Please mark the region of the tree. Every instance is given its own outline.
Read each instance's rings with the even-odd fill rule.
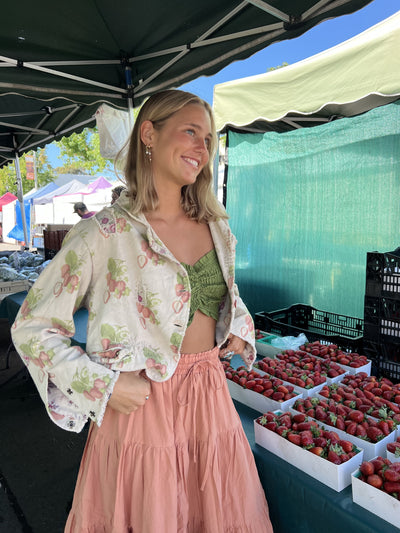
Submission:
[[[283,68],[289,65],[287,62],[283,62],[281,65],[274,67],[270,67],[268,70],[268,72],[273,71],[278,69]]]
[[[54,180],[54,172],[48,160],[45,149],[38,148],[36,152],[36,171],[38,186],[39,188]],[[17,185],[17,179],[15,165],[14,161],[1,169],[0,170],[0,197],[7,192],[10,192],[16,195],[18,190]],[[23,192],[25,194],[35,187],[35,181],[26,179],[26,164],[24,154],[19,157]]]
[[[100,139],[96,128],[86,128],[80,134],[74,133],[67,137],[63,137],[60,141],[56,141],[55,144],[60,150],[61,157],[65,163],[62,167],[55,169],[57,174],[73,173],[76,174],[95,174],[99,172],[109,171],[113,171],[113,163],[109,160],[104,159],[100,153]]]

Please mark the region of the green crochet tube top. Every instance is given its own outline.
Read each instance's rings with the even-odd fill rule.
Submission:
[[[219,263],[215,249],[212,249],[198,260],[193,266],[181,262],[188,274],[191,290],[191,297],[189,319],[188,326],[191,324],[196,310],[200,310],[204,314],[217,320],[219,307],[223,299],[227,292],[227,288]]]

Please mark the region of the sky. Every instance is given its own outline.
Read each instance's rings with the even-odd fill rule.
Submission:
[[[203,76],[181,87],[183,89],[198,95],[212,105],[214,85],[237,79],[260,74],[267,72],[270,68],[279,66],[283,63],[293,64],[330,48],[353,37],[387,18],[400,10],[400,0],[374,0],[365,7],[352,14],[342,16],[322,22],[304,34],[296,38],[275,43],[269,46],[244,61],[236,61],[213,76],[207,77]]]
[[[330,48],[353,37],[387,18],[400,10],[400,0],[373,0],[370,4],[352,14],[342,16],[322,22],[304,34],[296,38],[275,43],[262,50],[245,60],[234,62],[213,76],[207,77],[203,76],[179,88],[198,95],[212,105],[214,85],[237,79],[260,74],[267,72],[270,68],[279,66],[283,63],[293,64]],[[62,162],[57,159],[58,149],[53,145],[49,145],[45,148],[52,166],[61,166]]]

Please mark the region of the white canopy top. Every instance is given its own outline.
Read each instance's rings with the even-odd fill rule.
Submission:
[[[324,122],[343,116],[353,116],[378,106],[397,100],[400,96],[400,11],[394,15],[360,34],[336,46],[302,61],[264,74],[223,83],[215,86],[213,105],[216,121],[217,131],[223,131],[227,126],[252,131],[265,131],[269,130],[284,131],[298,127],[310,125],[309,121]]]

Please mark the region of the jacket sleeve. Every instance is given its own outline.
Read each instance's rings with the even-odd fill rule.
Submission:
[[[233,286],[234,298],[235,296],[233,307],[234,307],[233,314],[233,319],[231,325],[230,332],[234,335],[244,340],[246,343],[242,358],[248,369],[250,371],[256,358],[255,335],[254,323],[250,313],[240,297],[237,285],[235,282]]]
[[[85,241],[85,234],[82,230],[82,224],[90,224],[85,220],[70,230],[64,241],[62,248],[51,261],[34,284],[22,305],[11,329],[14,345],[27,367],[45,405],[50,418],[63,429],[80,432],[89,418],[96,421],[100,425],[107,403],[119,374],[92,361],[81,347],[71,345],[71,339],[75,332],[73,315],[81,307],[86,305],[90,292],[92,276],[92,255]]]

